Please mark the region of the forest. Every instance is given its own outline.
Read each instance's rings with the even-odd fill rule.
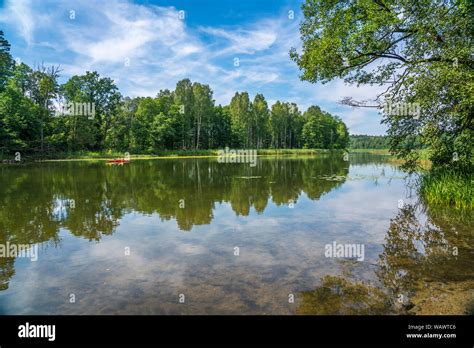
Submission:
[[[390,147],[390,143],[388,137],[386,136],[359,135],[350,135],[349,140],[349,148],[354,149],[387,149]]]
[[[256,149],[269,148],[304,148],[343,149],[348,146],[349,139],[347,127],[340,118],[323,111],[317,106],[312,106],[302,113],[295,103],[277,101],[270,107],[262,94],[256,94],[252,101],[247,92],[236,92],[228,106],[216,105],[209,85],[185,79],[178,81],[174,90],[160,90],[155,97],[124,97],[112,79],[100,76],[97,72],[87,72],[83,75],[70,77],[65,83],[60,84],[60,67],[43,65],[33,68],[12,59],[9,43],[0,31],[0,150],[4,155],[18,151],[38,153],[88,151],[129,151],[135,153],[152,153],[164,149],[176,149],[193,150],[221,148],[225,146]]]

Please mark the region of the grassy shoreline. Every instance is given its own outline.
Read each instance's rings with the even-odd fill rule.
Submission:
[[[40,154],[41,153],[34,154],[28,153],[22,156],[22,162],[38,162],[61,161],[91,161],[95,160],[99,161],[125,157],[127,152],[109,151],[77,151],[73,152],[52,152]],[[261,157],[265,156],[308,155],[334,154],[349,153],[366,153],[387,156],[390,161],[396,164],[403,163],[390,153],[389,149],[328,149],[257,149],[257,156]],[[217,157],[219,149],[191,150],[183,150],[178,149],[174,150],[162,150],[152,153],[130,153],[130,159],[162,159],[185,158],[208,158]],[[10,163],[14,163],[14,154],[4,155],[0,155],[0,165],[5,160]]]
[[[349,153],[367,153],[383,155],[389,155],[391,156],[390,150],[388,148],[386,149],[362,149],[350,148],[348,149]]]
[[[422,176],[420,184],[420,194],[428,203],[436,205],[447,205],[455,207],[457,209],[474,209],[474,194],[472,186],[473,178],[472,174],[462,174],[447,170],[431,172]]]
[[[100,151],[96,152],[90,151],[78,151],[76,152],[62,152],[41,154],[27,154],[22,157],[22,162],[33,162],[68,161],[107,160],[126,157],[127,152],[105,151]],[[161,159],[184,158],[208,158],[217,157],[219,149],[212,149],[208,150],[164,150],[153,153],[130,153],[130,159]],[[345,150],[311,149],[257,149],[257,156],[273,156],[296,155],[316,155],[336,153],[343,153]],[[14,161],[14,155],[4,156],[0,160],[0,165],[2,160]]]

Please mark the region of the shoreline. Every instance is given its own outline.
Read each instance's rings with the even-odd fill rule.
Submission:
[[[25,155],[20,163],[45,162],[81,161],[104,161],[119,158],[127,157],[126,152],[121,153],[115,152],[110,153],[98,152],[79,152],[75,153],[60,153],[55,156],[48,155],[45,159],[38,156]],[[156,154],[130,154],[130,159],[136,160],[159,159],[179,159],[202,158],[217,158],[219,149],[211,150],[182,151],[178,150],[165,150]],[[290,155],[297,156],[341,154],[348,151],[341,149],[264,149],[258,150],[257,157],[289,156]],[[7,158],[4,157],[0,159],[0,164],[10,164],[2,162],[6,160],[11,163],[15,163],[11,156]]]
[[[109,153],[105,152],[74,152],[70,153],[59,153],[56,155],[47,154],[44,159],[41,156],[28,154],[23,157],[21,163],[42,162],[77,161],[103,161],[113,159],[126,157],[126,152],[113,152]],[[389,151],[389,149],[259,149],[255,149],[261,154],[257,154],[257,157],[288,156],[289,155],[303,156],[312,155],[347,153],[351,154],[356,153],[366,153],[394,157]],[[211,150],[192,150],[188,151],[176,150],[164,150],[155,154],[131,154],[129,158],[142,160],[149,159],[170,159],[209,158],[217,158],[219,149],[213,149]],[[5,164],[16,163],[12,159],[14,155],[0,157],[0,165]]]

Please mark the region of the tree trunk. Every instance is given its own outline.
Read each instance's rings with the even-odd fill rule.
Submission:
[[[197,129],[196,144],[195,148],[196,150],[199,149],[199,142],[200,134],[201,122],[201,118],[202,117],[198,116],[197,121]]]

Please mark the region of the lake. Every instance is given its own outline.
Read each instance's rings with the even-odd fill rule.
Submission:
[[[0,245],[29,245],[28,253],[0,257],[0,314],[387,314],[472,314],[474,310],[474,222],[470,214],[442,207],[427,207],[416,194],[416,175],[408,175],[389,162],[385,156],[360,153],[344,158],[334,155],[311,157],[259,157],[255,166],[245,163],[220,163],[214,158],[137,160],[121,165],[108,165],[101,161],[64,161],[0,166]]]

